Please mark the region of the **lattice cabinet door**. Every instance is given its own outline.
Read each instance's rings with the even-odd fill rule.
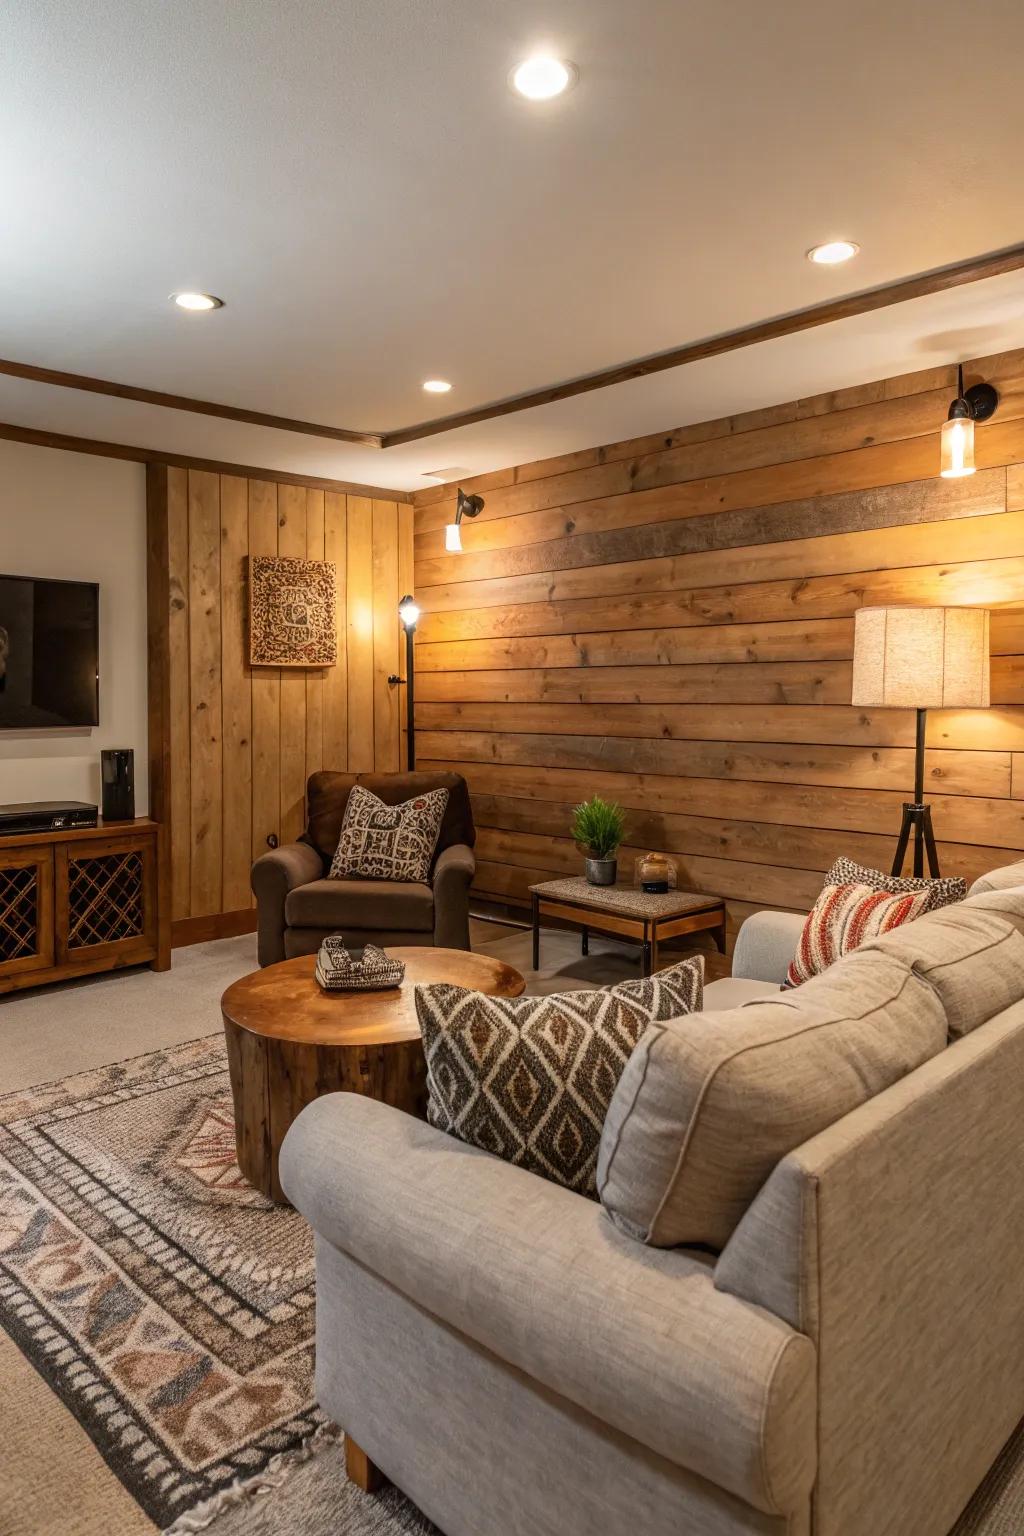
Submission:
[[[56,945],[58,963],[119,957],[126,964],[149,957],[154,952],[156,941],[156,850],[153,841],[115,835],[62,844],[55,847]]]
[[[0,852],[0,978],[50,967],[54,962],[53,892],[54,868],[52,848],[42,848]]]

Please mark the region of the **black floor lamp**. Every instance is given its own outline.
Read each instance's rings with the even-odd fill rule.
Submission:
[[[402,597],[398,607],[398,614],[405,634],[406,656],[406,667],[407,767],[411,772],[415,767],[414,681],[414,635],[421,610],[410,593]],[[403,680],[394,674],[387,680],[397,686]]]
[[[924,800],[926,715],[928,708],[986,708],[990,701],[988,610],[972,608],[942,608],[885,607],[859,609],[855,616],[852,702],[854,706],[916,709],[915,800],[904,804],[892,875],[901,874],[911,834],[914,838],[913,876],[922,877],[926,854],[930,876],[939,876],[939,865],[931,819],[931,807]]]

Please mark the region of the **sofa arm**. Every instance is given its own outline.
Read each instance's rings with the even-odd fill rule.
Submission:
[[[766,910],[753,914],[744,921],[737,936],[732,963],[732,976],[782,985],[786,978],[788,968],[795,955],[805,922],[805,916],[789,912]]]
[[[432,880],[434,899],[434,944],[439,947],[470,950],[469,923],[469,889],[475,874],[475,858],[471,848],[464,844],[454,844],[444,849],[437,859]]]
[[[1024,886],[1024,861],[1018,861],[1005,866],[1001,866],[986,873],[973,882],[969,889],[969,896],[1016,888]]]
[[[649,1249],[616,1232],[597,1203],[463,1144],[422,1122],[361,1095],[347,1093],[320,1098],[303,1111],[287,1133],[280,1159],[281,1185],[320,1236],[440,1320],[545,1387],[656,1452],[771,1514],[804,1508],[815,1474],[815,1352],[808,1339],[769,1313],[716,1289],[709,1259],[682,1251]],[[330,1329],[330,1318],[321,1313],[318,1328]]]
[[[1024,1331],[1021,1327],[1021,1271],[1024,1266],[1024,1127],[1020,1103],[1024,1069],[1024,1004],[1019,1001],[829,1127],[781,1160],[730,1238],[716,1265],[716,1284],[789,1320],[818,1343],[819,1466],[816,1499],[818,1529],[848,1536],[947,1532],[1024,1413]]]
[[[284,960],[285,903],[289,890],[323,877],[324,867],[320,854],[308,844],[294,843],[271,850],[257,859],[251,868],[251,888],[256,898],[258,917],[258,960],[261,967]]]

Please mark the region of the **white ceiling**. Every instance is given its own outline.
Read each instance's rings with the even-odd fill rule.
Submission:
[[[419,382],[437,374],[456,384],[439,411],[461,410],[1023,240],[1019,168],[1024,156],[1024,4],[997,0],[968,12],[950,0],[764,4],[764,0],[513,0],[7,0],[0,37],[0,356],[343,427],[391,430],[440,413]],[[236,424],[2,378],[0,419],[84,436],[409,489],[423,484],[422,471],[455,463],[475,472],[1024,342],[1024,277],[1014,275],[386,452]],[[509,67],[540,45],[576,61],[580,85],[555,103],[526,104],[506,88]],[[816,269],[803,258],[809,244],[838,235],[859,240],[863,253],[848,268]],[[182,315],[166,298],[182,286],[218,292],[227,307],[211,315]]]

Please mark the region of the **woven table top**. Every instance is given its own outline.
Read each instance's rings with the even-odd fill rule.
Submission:
[[[641,918],[666,918],[721,905],[721,898],[676,890],[661,894],[643,892],[639,887],[624,884],[602,887],[591,884],[581,876],[539,883],[529,887],[531,892],[545,899]]]

